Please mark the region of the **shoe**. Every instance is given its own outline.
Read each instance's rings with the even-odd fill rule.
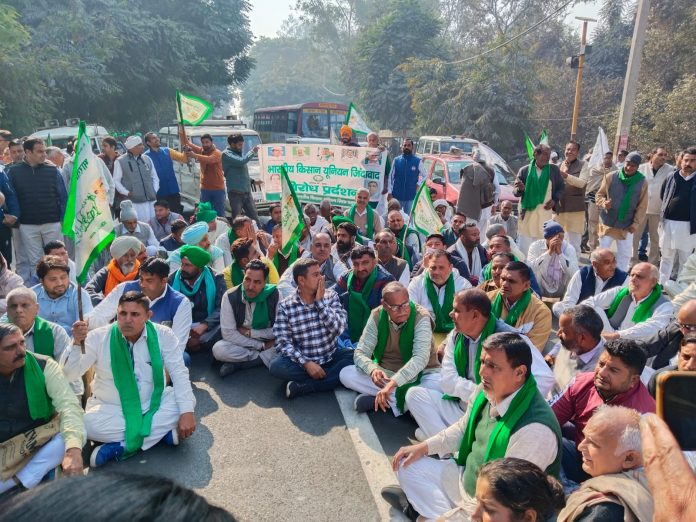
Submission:
[[[223,363],[221,366],[219,370],[219,374],[221,378],[223,378],[230,374],[234,373],[238,368],[236,364],[235,363],[231,363],[227,362],[229,363]]]
[[[422,442],[426,440],[428,438],[422,430],[421,428],[417,428],[415,431],[414,436],[417,441]]]
[[[409,520],[414,521],[418,519],[419,515],[411,505],[409,502],[407,497],[399,485],[385,486],[381,491],[381,497],[396,510],[405,515]]]
[[[92,452],[90,459],[90,467],[99,467],[110,461],[114,461],[120,458],[124,452],[124,447],[119,443],[116,442],[112,443],[106,443],[96,447]]]
[[[162,441],[169,446],[176,446],[179,444],[179,440],[178,433],[175,428],[169,432],[163,437]]]
[[[646,262],[648,261],[648,257],[647,254],[639,254],[638,259],[642,262]]]
[[[354,401],[354,409],[359,413],[365,413],[370,411],[374,411],[375,407],[375,396],[367,394],[359,394]]]
[[[306,388],[303,384],[293,381],[289,381],[286,386],[286,399],[292,399],[307,393]]]

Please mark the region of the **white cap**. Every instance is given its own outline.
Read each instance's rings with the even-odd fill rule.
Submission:
[[[138,136],[129,136],[125,141],[124,146],[129,150],[143,143],[141,138]]]

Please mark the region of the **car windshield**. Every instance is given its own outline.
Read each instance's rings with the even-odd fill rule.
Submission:
[[[244,145],[242,154],[245,155],[255,146],[260,144],[261,142],[259,137],[255,135],[244,135]],[[223,151],[228,145],[226,136],[220,135],[213,135],[213,142],[218,150]],[[201,140],[200,136],[193,136],[189,139],[195,144],[199,146],[201,145]],[[254,160],[256,160],[255,156]]]
[[[440,149],[439,149],[441,153],[446,153],[450,151],[451,147],[455,147],[462,151],[465,154],[470,154],[472,151],[475,144],[476,143],[457,141],[441,141],[440,144]]]
[[[447,162],[449,178],[449,183],[456,184],[460,182],[460,171],[472,163],[472,161],[468,160],[461,161],[453,161]]]
[[[498,164],[494,164],[493,168],[495,172],[497,182],[501,185],[509,185],[513,183],[515,177],[513,173]]]

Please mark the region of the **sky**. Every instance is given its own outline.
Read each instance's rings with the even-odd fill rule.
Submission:
[[[252,7],[252,11],[250,17],[252,33],[257,36],[275,37],[283,22],[294,10],[295,0],[250,0]],[[595,1],[576,5],[566,19],[566,23],[579,26],[580,22],[573,19],[576,16],[581,16],[594,18],[598,18],[599,7],[601,2],[596,0]],[[590,24],[590,33],[592,32],[594,24]]]

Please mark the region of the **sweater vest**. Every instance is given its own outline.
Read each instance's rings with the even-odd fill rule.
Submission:
[[[244,326],[246,315],[246,305],[242,299],[241,284],[227,292],[227,296],[232,309],[237,327]],[[274,325],[275,322],[277,306],[279,301],[279,293],[277,289],[268,297],[267,301],[269,320],[269,327]]]
[[[122,172],[122,177],[121,184],[133,195],[129,198],[135,203],[142,203],[156,200],[156,195],[151,175],[152,168],[149,161],[144,160],[142,157],[135,158],[130,152],[119,157],[116,161],[120,163]]]
[[[578,304],[590,297],[595,295],[596,275],[591,265],[588,265],[580,269],[581,286],[580,295],[578,300]],[[616,267],[614,274],[606,283],[602,291],[605,291],[623,284],[627,276],[627,273],[617,268]]]
[[[157,192],[157,197],[162,197],[180,193],[179,186],[177,182],[171,157],[169,148],[165,147],[161,147],[157,152],[151,149],[147,150],[144,154],[148,156],[153,162],[159,181],[159,189]]]
[[[25,384],[23,368],[19,368],[11,379],[0,376],[0,409],[0,442],[4,442],[19,434],[35,428],[46,423],[45,419],[35,420],[31,418]],[[43,373],[48,357],[39,354],[34,355]]]
[[[600,212],[600,217],[603,224],[608,227],[624,229],[628,227],[633,223],[635,211],[639,201],[643,186],[645,182],[644,178],[635,183],[630,201],[629,210],[623,220],[619,220],[618,213],[621,206],[621,202],[627,190],[626,186],[619,178],[618,172],[614,172],[611,183],[608,189],[608,193],[607,197],[611,200],[612,204],[609,210],[602,209]]]
[[[562,198],[561,197],[559,213],[572,212],[585,212],[585,188],[575,187],[566,182]],[[566,170],[564,162],[559,168],[562,172],[567,172],[569,176],[579,177],[581,171],[585,162],[576,159]]]
[[[380,366],[392,372],[397,372],[404,366],[407,361],[403,361],[401,354],[399,344],[402,329],[396,330],[392,329],[390,324],[389,335],[384,351]],[[431,319],[429,313],[421,305],[416,305],[416,319],[414,327],[422,321],[426,320],[431,324]],[[436,348],[431,339],[430,354],[426,369],[439,367],[440,365],[438,361]],[[380,307],[372,311],[372,317],[376,324],[379,325],[379,315],[382,309],[381,305]]]
[[[408,263],[404,260],[396,257],[392,257],[388,263],[384,264],[380,263],[382,267],[386,270],[394,277],[396,281],[399,281],[404,271],[404,270],[408,269]]]
[[[610,325],[616,330],[618,329],[625,318],[632,300],[630,293],[629,292],[621,301],[616,311],[609,320]],[[660,296],[651,308],[650,310],[652,314],[656,308],[669,301],[664,295],[660,295]]]
[[[464,488],[468,495],[475,497],[476,481],[478,471],[484,462],[489,439],[497,421],[498,420],[489,416],[490,403],[481,410],[481,416],[475,427],[475,437],[470,454],[467,457],[463,476]],[[553,411],[537,390],[528,409],[511,431],[511,436],[523,427],[533,423],[538,423],[546,426],[551,429],[556,438],[557,454],[553,463],[546,468],[545,472],[554,476],[559,476],[562,453],[561,448],[561,429]]]
[[[170,327],[181,303],[187,298],[185,296],[168,285],[165,295],[149,307],[152,313],[151,322],[159,324],[168,322]],[[142,291],[138,280],[125,283],[124,293],[128,291]]]
[[[421,159],[413,154],[406,156],[403,154],[395,158],[393,168],[394,174],[392,194],[395,198],[401,201],[409,201],[414,199],[416,194],[416,189],[419,177],[419,167]]]
[[[36,167],[32,167],[23,161],[11,168],[9,178],[18,200],[21,214],[19,220],[20,224],[35,225],[60,222],[62,218],[59,194],[57,184],[59,174],[55,166],[45,163]]]

